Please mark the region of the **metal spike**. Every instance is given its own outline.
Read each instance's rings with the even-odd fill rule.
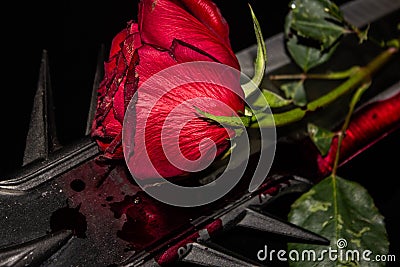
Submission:
[[[245,211],[246,213],[242,220],[236,225],[238,226],[256,230],[267,233],[271,233],[292,238],[294,238],[298,241],[304,242],[306,243],[321,244],[325,245],[329,244],[329,240],[321,236],[310,231],[288,222],[271,215],[263,214],[247,208]]]
[[[23,159],[23,166],[24,166],[36,160],[48,158],[49,153],[59,148],[59,144],[56,133],[52,94],[49,68],[48,61],[47,51],[43,49],[37,89],[34,99],[26,142]]]
[[[88,135],[90,134],[93,120],[94,120],[97,104],[97,91],[104,74],[104,64],[103,66],[105,59],[105,48],[103,44],[102,44],[99,51],[97,61],[96,70],[93,85],[91,98],[89,110],[87,120],[85,134]]]
[[[60,249],[72,236],[72,231],[68,230],[64,230],[59,232],[47,235],[43,237],[24,243],[0,249],[0,266],[11,266],[15,267],[30,266],[39,266],[44,261]]]
[[[212,248],[202,244],[196,243],[189,244],[189,249],[186,253],[181,259],[182,262],[194,264],[202,266],[219,266],[242,267],[247,267],[262,266],[258,265],[252,264],[239,258],[232,255],[228,254],[223,251]]]

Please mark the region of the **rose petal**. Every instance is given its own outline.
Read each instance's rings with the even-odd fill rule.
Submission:
[[[154,75],[160,71],[172,66],[176,65],[177,63],[171,55],[169,51],[161,51],[149,45],[143,45],[138,51],[139,63],[136,70],[139,76],[139,85],[138,83],[139,88],[146,80]]]
[[[139,22],[139,28],[143,42],[167,49],[169,50],[175,38],[206,52],[215,58],[221,63],[228,64],[233,67],[239,69],[236,57],[225,37],[221,38],[220,34],[216,34],[214,30],[210,31],[209,27],[200,21],[183,7],[182,3],[178,3],[174,1],[160,0],[155,1],[149,0],[142,0],[139,5],[139,12],[138,16]],[[204,1],[197,1],[197,7],[195,3],[190,4],[191,9],[205,21],[204,14],[199,11]],[[214,24],[218,19],[209,19],[210,24]],[[211,13],[217,18],[217,12]],[[221,22],[224,19],[220,18]],[[217,32],[222,29],[219,28]]]
[[[197,116],[194,106],[217,115],[231,116],[238,111],[243,111],[245,105],[241,99],[243,92],[240,87],[239,82],[240,77],[233,77],[200,64],[194,68],[182,67],[182,71],[188,71],[188,73],[169,74],[161,78],[157,76],[153,77],[149,84],[145,84],[139,87],[135,108],[134,139],[133,152],[128,159],[128,163],[135,177],[141,179],[161,177],[168,178],[187,173],[187,169],[196,169],[204,162],[211,162],[230,146],[229,139],[234,136],[234,130],[226,129],[215,123],[211,123]],[[199,82],[185,83],[176,87],[175,82],[185,75],[194,79],[204,77],[208,82]],[[222,84],[230,85],[231,90],[221,86],[216,79],[220,79]],[[206,153],[212,151],[213,143],[216,145],[216,153]],[[184,169],[174,166],[173,162],[180,163]],[[202,155],[202,161],[198,163],[188,162],[197,160]],[[147,47],[148,53],[155,48]],[[181,158],[179,151],[183,154],[184,159]],[[162,138],[162,131],[166,131],[164,136]],[[202,142],[207,139],[213,142]],[[192,76],[194,70],[197,76]],[[163,55],[168,58],[168,53]],[[162,56],[163,62],[167,62]],[[159,68],[165,69],[165,65]],[[226,79],[225,83],[221,81]]]
[[[185,8],[187,10],[201,22],[222,39],[230,49],[229,31],[229,27],[226,21],[223,17],[219,9],[215,3],[209,0],[182,0],[180,1]]]
[[[219,61],[207,52],[202,50],[197,47],[177,39],[175,39],[171,47],[171,52],[177,62],[181,63],[185,62],[198,61],[210,61],[217,62]],[[223,64],[230,66],[236,69],[239,69],[238,64],[237,58],[230,57],[225,59]]]
[[[186,85],[174,89],[164,95],[153,108],[147,104],[155,102],[152,98],[157,97],[154,93],[146,90],[140,90],[138,94],[138,101],[136,105],[136,130],[134,142],[134,152],[132,156],[128,161],[132,169],[134,176],[140,179],[154,178],[160,175],[165,178],[177,176],[188,172],[179,168],[171,164],[171,159],[176,162],[179,162],[180,158],[174,141],[176,141],[176,132],[179,131],[179,147],[181,152],[185,158],[192,161],[198,159],[201,155],[200,144],[205,152],[210,150],[211,142],[202,143],[202,140],[209,139],[213,141],[217,147],[216,155],[218,156],[229,147],[229,143],[228,139],[233,136],[233,131],[228,133],[224,128],[218,125],[210,123],[200,118],[193,118],[194,110],[192,105],[184,106],[173,120],[164,125],[167,117],[176,106],[189,99],[197,97],[205,97],[203,90],[197,90],[191,86]],[[214,155],[207,154],[203,155],[202,161],[208,162],[214,160]],[[207,107],[207,103],[204,99],[196,104],[202,108]],[[167,132],[162,140],[161,136],[163,127]],[[218,109],[223,111],[224,106],[216,107],[214,102],[213,106]],[[149,110],[153,110],[146,121],[146,115]],[[152,163],[145,161],[147,154]],[[224,89],[215,87],[216,92]],[[164,150],[165,148],[169,157],[168,159]],[[155,166],[156,173],[151,165]],[[141,161],[141,165],[136,163]],[[185,93],[189,91],[192,93]]]
[[[117,151],[121,151],[113,155],[117,158],[122,158],[122,149],[113,148],[109,149],[111,142],[106,146],[106,140],[113,140],[122,130],[122,124],[127,100],[131,98],[137,88],[135,69],[138,60],[136,50],[141,44],[140,37],[138,33],[138,24],[128,21],[127,28],[118,33],[113,40],[111,47],[110,56],[109,60],[104,63],[105,73],[104,77],[100,85],[98,91],[98,104],[94,121],[92,125],[92,137],[102,139],[98,143],[102,151],[108,150],[108,157],[111,157],[110,150]]]

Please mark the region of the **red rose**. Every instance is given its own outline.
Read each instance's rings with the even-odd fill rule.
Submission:
[[[235,69],[240,70],[239,64],[235,55],[231,48],[229,38],[229,29],[217,6],[211,0],[181,0],[177,1],[159,0],[142,0],[139,4],[138,23],[128,22],[127,28],[121,31],[113,40],[109,58],[105,65],[105,76],[100,85],[98,92],[98,104],[95,118],[92,128],[92,136],[97,143],[102,153],[102,157],[108,159],[123,159],[122,138],[122,126],[127,106],[135,93],[145,81],[160,71],[185,62],[206,61],[225,64]],[[141,120],[141,111],[146,108],[147,98],[151,97],[148,92],[141,93],[140,88],[137,95],[137,119],[136,123],[140,129],[146,128],[145,143],[146,148],[136,143],[133,156],[128,160],[133,161],[134,176],[138,178],[154,177],[154,173],[140,163],[142,153],[148,153],[149,157],[157,172],[165,178],[185,174],[185,171],[175,167],[167,160],[161,145],[161,130],[169,111],[186,100],[196,97],[202,97],[218,100],[237,112],[244,112],[243,94],[239,82],[233,92],[220,86],[199,84],[188,84],[171,91],[159,101],[164,104],[152,112],[145,126]],[[200,118],[196,118],[184,125],[180,132],[179,143],[183,155],[189,160],[195,160],[200,157],[199,146],[204,137],[215,141],[217,157],[230,146],[229,138],[233,136],[234,132]],[[200,108],[205,111],[218,115],[232,116],[227,111],[211,102],[205,101]],[[182,125],[172,125],[168,127],[182,127]]]

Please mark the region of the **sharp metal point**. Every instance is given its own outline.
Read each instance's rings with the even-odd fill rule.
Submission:
[[[60,249],[72,236],[72,231],[68,230],[64,230],[59,232],[46,235],[46,236],[24,243],[7,247],[0,249],[0,266],[12,266],[16,267],[29,266],[38,266]]]
[[[59,148],[59,143],[57,139],[55,124],[55,119],[52,95],[50,76],[47,51],[43,50],[39,74],[38,85],[33,104],[29,127],[27,134],[22,166],[24,166],[34,161],[41,159],[47,159],[49,154],[49,153]]]
[[[103,66],[105,59],[105,46],[101,44],[100,50],[98,54],[96,69],[93,85],[92,92],[89,109],[87,120],[85,133],[86,135],[90,135],[93,120],[94,120],[97,104],[97,93],[99,86],[104,74],[104,64]]]
[[[188,252],[181,258],[182,262],[194,264],[201,266],[219,266],[242,267],[248,267],[263,266],[259,265],[253,264],[232,255],[228,254],[223,251],[201,244],[197,243],[190,243]]]
[[[298,241],[315,244],[322,244],[326,245],[329,244],[329,240],[321,236],[310,231],[271,215],[263,214],[255,211],[251,209],[247,208],[246,210],[246,214],[243,218],[237,225],[238,226],[250,229],[256,230],[267,233],[277,234],[278,235],[296,239]]]

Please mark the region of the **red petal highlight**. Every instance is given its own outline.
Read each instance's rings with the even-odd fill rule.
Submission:
[[[187,101],[198,97],[202,101],[195,101],[195,105],[204,110],[218,110],[221,115],[231,115],[224,105],[220,105],[215,101],[207,101],[206,98],[223,101],[222,96],[229,98],[238,97],[225,88],[214,85],[197,83],[192,85],[188,84],[180,87],[175,88],[162,96],[154,107],[148,105],[148,103],[154,103],[153,97],[159,97],[153,92],[140,89],[138,96],[138,100],[136,106],[136,112],[137,118],[136,122],[135,147],[133,156],[130,158],[128,164],[133,167],[132,170],[135,177],[141,179],[158,177],[160,175],[167,178],[184,174],[188,172],[171,165],[171,159],[175,162],[181,161],[178,152],[180,151],[187,160],[194,161],[202,156],[202,161],[210,162],[214,159],[215,155],[206,153],[202,155],[200,150],[209,151],[213,143],[201,141],[208,139],[212,140],[217,147],[216,155],[218,156],[229,147],[229,139],[234,135],[233,131],[228,133],[224,128],[218,125],[210,123],[200,118],[194,118],[195,109],[192,104],[183,105],[177,114],[165,125],[167,117],[177,106]],[[149,166],[143,163],[143,159],[149,154],[150,161],[146,164],[152,164],[155,168],[157,173]],[[179,148],[173,145],[176,137],[176,132],[179,132]],[[163,129],[166,131],[165,138],[160,137]],[[147,114],[150,109],[151,112],[146,122]],[[233,105],[234,109],[239,105]],[[134,164],[141,161],[141,164]]]
[[[144,0],[140,2],[138,20],[139,18],[139,28],[141,35],[142,41],[149,44],[166,49],[170,48],[174,40],[178,39],[210,54],[220,62],[226,64],[234,62],[234,65],[228,64],[233,67],[239,69],[239,65],[235,56],[230,46],[225,37],[221,38],[220,34],[216,34],[213,26],[212,30],[200,21],[187,10],[184,7],[181,3],[175,1],[161,0],[154,1],[150,0]],[[201,7],[205,7],[211,10],[210,5],[205,5],[206,1],[196,1],[190,4],[191,9],[204,20],[206,20],[203,12],[199,11]],[[218,19],[216,20],[217,12],[211,12],[213,17],[207,20],[208,23],[215,24]],[[219,19],[222,23],[222,18]],[[218,31],[222,30],[219,27]]]
[[[224,40],[225,44],[230,48],[229,32],[229,28],[227,23],[221,14],[219,9],[216,4],[211,1],[207,0],[181,0],[182,5],[202,23],[208,27],[212,31],[219,36],[221,40]]]

